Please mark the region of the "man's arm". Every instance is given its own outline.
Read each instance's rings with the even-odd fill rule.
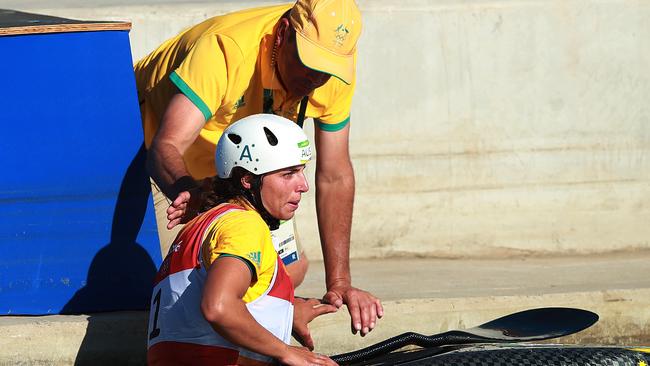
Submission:
[[[198,136],[205,122],[204,117],[200,110],[182,93],[177,93],[172,98],[163,116],[158,130],[153,139],[152,144],[147,155],[147,167],[150,175],[165,195],[174,201],[167,211],[169,220],[168,229],[183,221],[186,212],[189,219],[194,216],[200,200],[197,183],[191,178],[183,161],[183,154]]]
[[[345,303],[350,313],[353,332],[361,331],[361,335],[365,335],[375,327],[377,318],[383,316],[383,308],[379,300],[369,293],[352,287],[349,263],[350,236],[355,185],[354,174],[349,154],[349,124],[338,131],[332,132],[316,127],[315,132],[315,138],[317,155],[316,174],[316,204],[321,244],[325,263],[327,292],[324,300],[338,307]]]

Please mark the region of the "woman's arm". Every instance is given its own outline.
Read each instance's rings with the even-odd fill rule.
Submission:
[[[317,355],[303,348],[295,347],[287,345],[259,324],[248,311],[242,298],[251,284],[252,276],[250,269],[241,259],[233,257],[219,257],[209,268],[201,304],[201,309],[205,318],[220,335],[232,342],[255,352],[272,357],[287,365],[335,365],[335,363],[325,356]]]

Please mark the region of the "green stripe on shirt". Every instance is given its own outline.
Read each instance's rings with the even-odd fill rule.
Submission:
[[[245,263],[248,267],[251,273],[253,280],[255,280],[257,276],[256,275],[255,267],[253,265],[250,261],[243,257],[227,253],[224,253],[220,254],[219,258],[224,257],[230,257],[238,259]]]
[[[350,117],[349,115],[346,119],[341,122],[333,124],[330,124],[324,123],[317,119],[315,121],[317,126],[322,130],[330,132],[335,132],[340,130],[346,126],[349,122],[350,121]]]
[[[197,106],[204,116],[206,122],[208,120],[213,116],[211,112],[207,106],[199,96],[184,82],[178,74],[175,71],[170,74],[170,79],[175,86],[186,96],[190,99],[195,106]]]

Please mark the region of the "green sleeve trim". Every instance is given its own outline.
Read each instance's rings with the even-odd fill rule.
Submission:
[[[253,281],[255,281],[257,277],[255,268],[252,263],[248,260],[240,256],[235,255],[226,253],[221,253],[219,257],[219,258],[224,257],[230,257],[238,259],[245,263],[249,269],[250,270]]]
[[[170,79],[175,86],[197,106],[204,116],[206,122],[212,117],[212,113],[208,107],[198,95],[184,82],[178,74],[175,71],[170,74]]]
[[[338,131],[342,129],[348,124],[350,120],[350,116],[349,115],[346,119],[341,122],[333,124],[330,124],[324,123],[317,119],[315,121],[317,126],[322,130],[329,132],[334,132]]]

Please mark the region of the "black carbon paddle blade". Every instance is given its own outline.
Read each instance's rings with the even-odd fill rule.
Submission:
[[[597,314],[586,310],[571,308],[550,307],[526,310],[521,312],[515,313],[496,319],[473,328],[461,331],[492,341],[501,341],[505,342],[543,340],[560,337],[576,333],[585,329],[597,322],[599,318]]]
[[[343,365],[370,359],[391,352],[408,345],[415,345],[425,348],[439,347],[450,345],[484,343],[519,342],[549,339],[573,334],[589,327],[598,321],[598,315],[589,311],[571,308],[560,308],[555,307],[533,309],[515,313],[496,319],[473,328],[462,330],[454,330],[429,336],[411,332],[405,333],[353,352],[332,356],[332,360]]]

